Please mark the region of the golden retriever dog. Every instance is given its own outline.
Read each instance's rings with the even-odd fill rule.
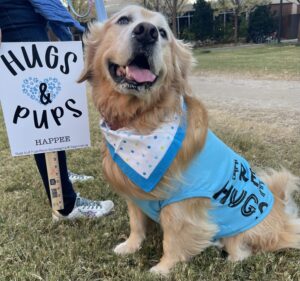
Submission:
[[[270,170],[259,177],[247,166],[246,161],[228,148],[208,129],[208,118],[206,109],[200,101],[193,97],[187,79],[193,61],[190,48],[174,37],[165,19],[161,14],[136,6],[128,6],[103,24],[98,23],[90,26],[90,31],[85,37],[86,51],[85,68],[78,82],[88,80],[91,84],[94,103],[102,118],[102,131],[105,138],[102,149],[104,174],[116,191],[127,200],[130,220],[130,236],[126,241],[115,247],[114,252],[121,255],[133,253],[139,250],[145,238],[149,217],[160,223],[163,231],[163,255],[159,263],[150,269],[152,273],[167,274],[176,263],[188,260],[216,242],[226,250],[230,261],[239,261],[258,251],[274,251],[285,248],[300,248],[300,221],[297,207],[292,198],[292,193],[298,188],[298,179],[285,170],[278,172]],[[152,164],[148,164],[152,156],[156,166],[151,176],[147,177],[146,172],[135,174],[139,165],[151,170]],[[125,153],[122,144],[132,140],[131,147],[136,146],[140,154],[136,156],[134,148]],[[147,152],[152,146],[142,143],[144,139],[153,144],[157,138],[164,138],[159,145],[154,145],[155,152]],[[168,146],[168,152],[158,152],[165,149],[164,145]],[[184,194],[182,199],[178,199],[178,193]],[[172,129],[177,129],[176,134],[172,134]],[[155,153],[160,160],[155,162]],[[168,163],[160,166],[160,161]],[[196,187],[201,189],[198,194]]]

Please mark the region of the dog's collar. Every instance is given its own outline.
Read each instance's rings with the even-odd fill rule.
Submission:
[[[128,178],[145,191],[149,192],[154,189],[172,163],[177,154],[180,149],[186,133],[186,107],[182,98],[182,114],[175,113],[172,118],[170,118],[164,122],[150,134],[146,135],[139,135],[136,131],[126,128],[122,128],[114,130],[103,120],[101,120],[100,125],[101,130],[106,140],[107,146],[113,159],[119,167]]]

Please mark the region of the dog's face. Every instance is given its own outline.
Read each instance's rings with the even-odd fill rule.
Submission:
[[[152,92],[158,91],[165,83],[171,83],[171,80],[184,80],[191,61],[191,57],[190,53],[181,42],[175,39],[165,19],[161,14],[147,10],[137,6],[129,6],[114,16],[103,25],[97,24],[91,27],[91,31],[86,40],[87,50],[86,66],[80,81],[87,79],[91,80],[96,79],[109,83],[114,90],[121,94],[132,95],[142,98]]]
[[[134,7],[130,7],[121,12],[112,19],[112,24],[108,31],[113,41],[112,47],[104,55],[110,77],[115,84],[118,91],[124,93],[132,93],[136,92],[137,95],[143,94],[147,90],[160,85],[166,74],[166,61],[170,55],[170,48],[168,48],[171,33],[165,20],[160,14],[148,11]]]

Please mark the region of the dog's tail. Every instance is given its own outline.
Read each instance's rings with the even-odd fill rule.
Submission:
[[[276,249],[277,250],[285,248],[296,248],[300,249],[300,226],[299,209],[294,199],[295,193],[297,191],[299,191],[300,183],[300,179],[292,174],[285,169],[280,170],[282,171],[269,170],[260,175],[261,179],[266,183],[274,195],[275,199],[273,210],[273,216],[277,217],[278,221],[275,223],[279,226],[277,229],[278,233],[277,234],[278,239]]]
[[[295,192],[300,189],[300,179],[292,174],[287,170],[283,168],[281,171],[277,171],[270,169],[260,175],[261,179],[266,183],[274,195],[281,200],[282,200],[285,206],[285,212],[289,215],[294,217],[298,217],[299,211],[298,207],[294,199]]]

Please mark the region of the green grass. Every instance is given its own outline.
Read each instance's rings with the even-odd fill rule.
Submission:
[[[93,147],[87,149],[68,152],[68,164],[72,171],[93,175],[96,180],[75,185],[76,190],[86,197],[96,199],[103,199],[110,198],[115,202],[116,208],[113,215],[94,221],[87,221],[65,222],[53,224],[51,220],[51,211],[39,176],[32,156],[11,158],[1,111],[0,115],[0,153],[1,157],[0,174],[0,281],[32,281],[36,280],[59,281],[94,281],[98,280],[127,281],[169,280],[212,281],[216,280],[229,281],[242,281],[251,280],[275,281],[300,280],[299,262],[300,252],[295,250],[288,250],[275,253],[259,254],[239,263],[229,263],[223,257],[220,251],[214,248],[209,248],[186,264],[179,264],[168,278],[155,277],[148,273],[149,268],[159,262],[162,252],[162,234],[158,226],[147,239],[142,248],[138,253],[124,257],[119,257],[113,254],[112,250],[115,245],[124,240],[129,233],[128,218],[124,201],[114,194],[104,180],[101,172],[100,135],[98,127],[98,114],[90,103],[91,136]],[[212,127],[226,142],[256,165],[278,168],[281,162],[300,177],[300,139],[288,144],[277,142],[275,135],[271,144],[265,142],[257,135],[244,133],[252,129],[244,126],[244,131],[232,130],[228,124],[224,125],[212,117]]]
[[[99,149],[100,137],[97,124],[98,120],[97,114],[91,106],[91,133],[94,146],[88,149],[69,152],[69,165],[73,171],[95,175],[95,181],[76,185],[76,189],[89,198],[112,198],[116,204],[116,210],[114,214],[101,220],[88,222],[84,221],[51,224],[50,209],[32,157],[11,158],[2,120],[1,121],[1,145],[0,206],[0,280],[90,280],[161,280],[152,276],[146,271],[158,261],[162,252],[161,245],[161,234],[159,229],[146,241],[144,247],[139,253],[125,257],[117,257],[111,251],[114,246],[128,235],[128,220],[124,201],[111,192],[101,173],[101,157]],[[270,280],[300,280],[299,265],[299,252],[292,250],[269,254],[261,254],[253,257],[241,263],[232,264],[225,261],[218,250],[211,248],[193,259],[188,265],[178,265],[168,279],[173,280]],[[231,145],[254,162],[273,167],[285,159],[293,159],[289,167],[299,174],[300,162],[299,148],[300,144],[295,142],[294,146],[280,147],[280,153],[275,154],[278,148],[275,143],[272,147],[246,135],[233,134],[214,123],[213,128]]]
[[[195,70],[206,73],[208,72],[241,75],[247,75],[252,77],[267,78],[295,79],[300,80],[300,46],[294,45],[258,45],[260,46],[243,47],[200,49],[196,49],[194,52],[197,62]]]

